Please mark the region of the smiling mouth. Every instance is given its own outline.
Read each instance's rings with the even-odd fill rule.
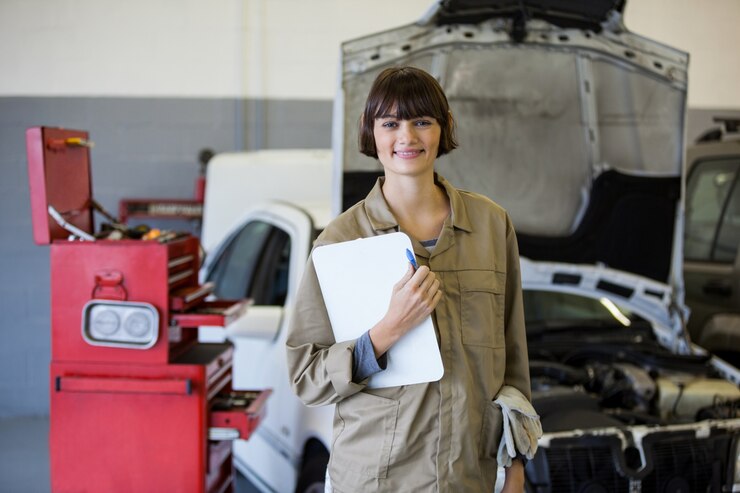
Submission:
[[[402,158],[411,158],[416,157],[422,153],[424,151],[420,150],[412,150],[410,151],[395,151],[396,155]]]

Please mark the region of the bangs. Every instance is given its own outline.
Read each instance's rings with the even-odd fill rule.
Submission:
[[[383,98],[376,101],[376,108],[369,108],[373,120],[379,118],[390,116],[403,120],[407,120],[425,116],[434,118],[441,123],[446,120],[447,109],[442,107],[439,103],[439,95],[434,93],[428,85],[417,79],[411,79],[407,77],[393,77],[386,81],[386,87],[380,89],[378,93],[383,94]]]

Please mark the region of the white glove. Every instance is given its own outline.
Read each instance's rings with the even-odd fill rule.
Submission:
[[[509,467],[513,458],[517,456],[517,452],[532,460],[537,450],[537,439],[543,435],[539,417],[531,404],[521,392],[512,386],[503,386],[494,402],[502,409],[503,421],[503,432],[497,455],[497,461],[500,466]]]

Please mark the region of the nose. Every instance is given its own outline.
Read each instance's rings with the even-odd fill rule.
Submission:
[[[416,129],[413,122],[407,120],[403,120],[400,125],[399,140],[404,143],[413,143],[416,139]]]

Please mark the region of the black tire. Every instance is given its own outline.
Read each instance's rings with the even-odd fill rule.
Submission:
[[[325,451],[320,451],[307,458],[300,472],[296,486],[295,493],[323,493],[325,488],[325,479],[329,456]]]

